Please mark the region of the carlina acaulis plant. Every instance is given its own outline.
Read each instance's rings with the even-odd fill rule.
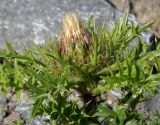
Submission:
[[[85,53],[84,56],[89,49],[90,49],[91,41],[91,35],[87,30],[82,24],[82,22],[76,13],[72,12],[69,12],[65,14],[62,19],[62,28],[60,34],[60,38],[59,47],[59,53],[61,57],[69,56],[71,53],[71,51],[74,56],[76,56],[78,52],[79,54],[79,49],[85,51],[82,53]]]

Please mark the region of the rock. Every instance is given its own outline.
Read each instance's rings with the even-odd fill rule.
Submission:
[[[24,120],[25,121],[25,125],[33,125],[31,124],[38,125],[50,125],[44,121],[50,118],[48,117],[50,116],[44,116],[46,115],[42,116],[38,116],[32,120],[30,121],[31,112],[33,103],[33,101],[29,100],[27,101],[26,101],[22,103],[20,102],[21,103],[17,103],[15,111],[16,111],[21,114],[21,116]]]
[[[2,122],[4,117],[5,117],[6,113],[5,106],[4,104],[0,104],[0,124]]]
[[[41,117],[39,116],[34,119],[33,118],[32,124],[37,125],[51,125],[49,123],[45,122],[45,120],[49,120],[51,118],[49,116],[45,116],[45,115]]]
[[[8,100],[16,100],[15,95],[14,97],[15,92],[15,88],[11,88],[9,87],[7,91],[6,95],[5,95]]]
[[[30,93],[26,91],[22,91],[24,92],[21,92],[19,99],[20,103],[23,103],[28,102],[30,94]]]
[[[106,2],[108,2],[114,7],[123,12],[130,12],[131,11],[130,0],[106,0]]]
[[[7,102],[7,110],[10,112],[14,111],[14,110],[16,106],[14,103],[9,102],[8,104]]]
[[[160,95],[158,94],[159,95],[148,97],[150,98],[146,101],[145,106],[146,107],[148,112],[153,115],[157,115],[157,113],[160,113]]]
[[[102,125],[109,125],[109,121],[106,119],[104,119],[101,124]]]
[[[6,109],[7,99],[4,97],[0,97],[0,124],[2,122],[4,117],[5,117],[6,113]]]
[[[118,90],[112,90],[104,92],[96,96],[96,101],[99,102],[103,102],[101,104],[104,106],[108,107],[112,108],[110,107],[114,107],[118,105],[120,100],[122,100],[126,97],[125,96],[121,91],[117,89]]]
[[[160,18],[160,0],[149,0],[151,1],[145,0],[131,0],[131,1],[133,8],[135,14],[139,22],[143,23],[146,22],[153,20],[158,19]],[[154,25],[153,24],[152,29],[156,35],[156,36],[160,37],[160,21],[159,21]]]
[[[112,6],[123,12],[128,11],[134,14],[137,18],[140,23],[144,23],[155,19],[159,19],[160,17],[160,12],[159,14],[160,8],[160,0],[149,0],[151,1],[145,0],[105,0],[108,1],[112,4]],[[160,37],[160,21],[158,21],[155,25],[151,26],[153,27],[151,28],[157,37]]]
[[[24,112],[29,111],[30,112],[32,107],[33,101],[32,103],[29,99],[28,102],[24,103],[18,103],[16,106],[15,111],[19,112],[25,116],[29,116]]]
[[[22,122],[23,124],[20,114],[16,112],[12,112],[9,116],[3,119],[3,124],[6,125],[14,125],[14,122]]]
[[[84,102],[82,97],[82,93],[78,91],[75,89],[70,89],[70,92],[67,98],[67,101],[70,102],[70,101],[73,102],[77,102],[78,107],[81,108],[84,106]]]
[[[0,0],[0,34],[0,45],[1,43],[4,49],[5,45],[4,40],[7,39],[12,42],[15,48],[20,51],[27,47],[31,46],[32,43],[40,43],[40,44],[44,43],[44,39],[47,37],[53,37],[53,33],[57,34],[57,30],[58,31],[61,24],[61,19],[64,14],[65,13],[69,11],[74,11],[78,13],[82,18],[84,22],[93,14],[96,21],[99,25],[103,23],[105,21],[110,22],[111,20],[114,21],[118,21],[123,15],[122,13],[118,11],[114,8],[108,3],[102,0],[57,0],[25,0],[21,1],[15,0]],[[130,15],[129,18],[132,21],[136,22],[136,18],[132,15]]]
[[[6,104],[7,102],[7,98],[3,96],[0,96],[0,104]]]
[[[15,111],[21,114],[21,116],[24,120],[25,121],[25,125],[33,125],[31,124],[36,125],[51,125],[49,123],[45,122],[45,120],[49,120],[50,118],[48,115],[38,116],[31,120],[30,121],[31,110],[33,102],[33,101],[28,100],[28,103],[27,101],[23,103],[18,103],[16,106],[16,107]]]

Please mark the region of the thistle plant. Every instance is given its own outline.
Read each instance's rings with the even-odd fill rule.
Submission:
[[[92,17],[87,21],[86,26],[83,26],[78,16],[74,13],[69,13],[64,15],[62,23],[63,23],[61,33],[60,31],[60,36],[53,41],[50,39],[46,39],[46,43],[43,47],[39,45],[34,45],[32,48],[28,49],[22,53],[17,53],[13,48],[9,42],[7,42],[8,49],[0,52],[0,56],[3,57],[3,64],[0,65],[0,84],[2,87],[3,91],[7,91],[7,89],[11,87],[15,88],[16,94],[24,90],[30,92],[31,98],[35,101],[32,112],[32,119],[38,115],[42,115],[46,114],[50,116],[48,122],[52,124],[63,125],[72,124],[70,125],[93,124],[101,124],[105,120],[112,125],[147,124],[153,121],[149,119],[144,119],[141,113],[136,108],[137,104],[145,100],[147,93],[156,93],[156,88],[159,83],[158,79],[160,76],[159,71],[160,73],[160,48],[158,44],[156,50],[151,51],[150,45],[146,44],[141,37],[141,33],[145,31],[154,21],[143,25],[128,23],[127,17],[125,17],[119,22],[115,23],[114,28],[108,30],[104,24],[101,29],[97,27]],[[104,105],[105,100],[99,100],[97,99],[101,94],[118,88],[125,97],[121,99],[118,98],[118,105]],[[69,98],[72,89],[80,93],[80,98],[75,101],[73,100],[69,101],[68,96]],[[134,39],[137,39],[137,44],[131,48],[130,45]],[[83,105],[79,106],[79,101],[83,101]],[[153,68],[157,70],[153,74]]]

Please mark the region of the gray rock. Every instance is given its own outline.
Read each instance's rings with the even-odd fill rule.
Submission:
[[[29,100],[27,101],[29,102],[21,103],[17,103],[15,110],[16,111],[22,114],[22,116],[25,120],[29,120],[30,119],[31,109],[32,111],[32,106],[33,102]]]
[[[33,118],[32,124],[37,125],[51,125],[49,123],[45,122],[45,120],[49,120],[51,118],[48,116],[43,116],[41,117],[40,116],[36,117],[34,120]]]
[[[5,111],[1,111],[0,109],[0,124],[2,122],[4,117],[6,113]]]
[[[16,112],[20,113],[22,118],[24,119],[25,123],[25,125],[49,125],[49,123],[45,122],[45,120],[49,120],[50,118],[48,115],[38,116],[35,118],[31,120],[30,119],[31,114],[32,106],[34,102],[30,100],[27,101],[23,103],[17,103],[15,110]]]
[[[11,114],[3,119],[3,124],[6,125],[14,125],[14,122],[18,122],[23,123],[23,119],[22,121],[20,114],[16,112],[12,112]]]
[[[75,89],[70,89],[70,93],[67,98],[67,101],[70,102],[77,102],[78,107],[81,108],[84,106],[84,102],[82,97],[82,93],[80,92]]]
[[[60,26],[61,24],[61,19],[64,14],[65,13],[69,11],[74,11],[78,13],[82,18],[83,21],[85,21],[92,15],[94,15],[95,20],[100,24],[105,21],[110,22],[111,20],[114,21],[118,21],[123,15],[122,13],[118,11],[114,8],[108,3],[102,0],[57,0],[22,0],[0,0],[0,44],[4,49],[5,47],[5,39],[6,39],[12,42],[14,46],[17,50],[22,50],[27,47],[31,46],[33,42],[36,43],[44,43],[44,39],[47,37],[53,37],[53,34],[57,34]],[[129,18],[132,21],[136,22],[136,18],[132,15],[130,15]]]
[[[159,10],[160,12],[160,0],[149,0],[151,1],[143,0],[105,0],[109,2],[110,2],[112,6],[123,12],[129,11],[130,12],[134,14],[140,23],[144,23],[152,20],[159,19],[160,15]],[[157,37],[160,37],[160,21],[156,21],[158,22],[152,26],[151,29]]]
[[[121,11],[127,12],[131,12],[132,9],[130,0],[105,0],[111,3],[111,5]]]
[[[0,96],[0,104],[6,104],[7,102],[7,98],[3,96]]]
[[[28,104],[24,103],[22,104],[17,104],[15,110],[21,112],[22,112],[26,111],[31,110],[32,103]]]
[[[146,22],[157,19],[158,20],[160,17],[160,12],[159,14],[160,8],[160,0],[151,0],[146,2],[146,0],[130,0],[133,7],[133,11],[135,14],[139,22],[143,23]],[[156,36],[159,37],[160,37],[160,21],[157,21],[155,25],[154,24],[151,28]]]
[[[145,106],[148,112],[152,115],[157,115],[157,113],[160,113],[160,96],[158,93],[156,96],[152,96],[146,101]]]
[[[1,123],[3,119],[6,114],[6,110],[5,106],[7,103],[7,99],[6,98],[2,96],[1,98],[0,96],[0,123]]]

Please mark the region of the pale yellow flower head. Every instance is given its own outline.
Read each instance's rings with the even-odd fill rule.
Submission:
[[[88,31],[84,28],[80,19],[76,14],[77,13],[69,12],[71,13],[66,13],[63,17],[62,22],[62,26],[61,37],[59,49],[60,49],[60,55],[62,56],[67,54],[68,53],[69,45],[73,44],[72,45],[76,52],[76,50],[77,46],[79,42],[83,42],[84,46],[88,47],[89,45],[90,39],[89,41],[90,37],[90,35]]]
[[[71,39],[73,36],[78,38],[79,37],[81,36],[82,24],[75,13],[67,13],[69,14],[65,14],[63,18],[63,31],[64,35],[66,38],[67,39]]]

